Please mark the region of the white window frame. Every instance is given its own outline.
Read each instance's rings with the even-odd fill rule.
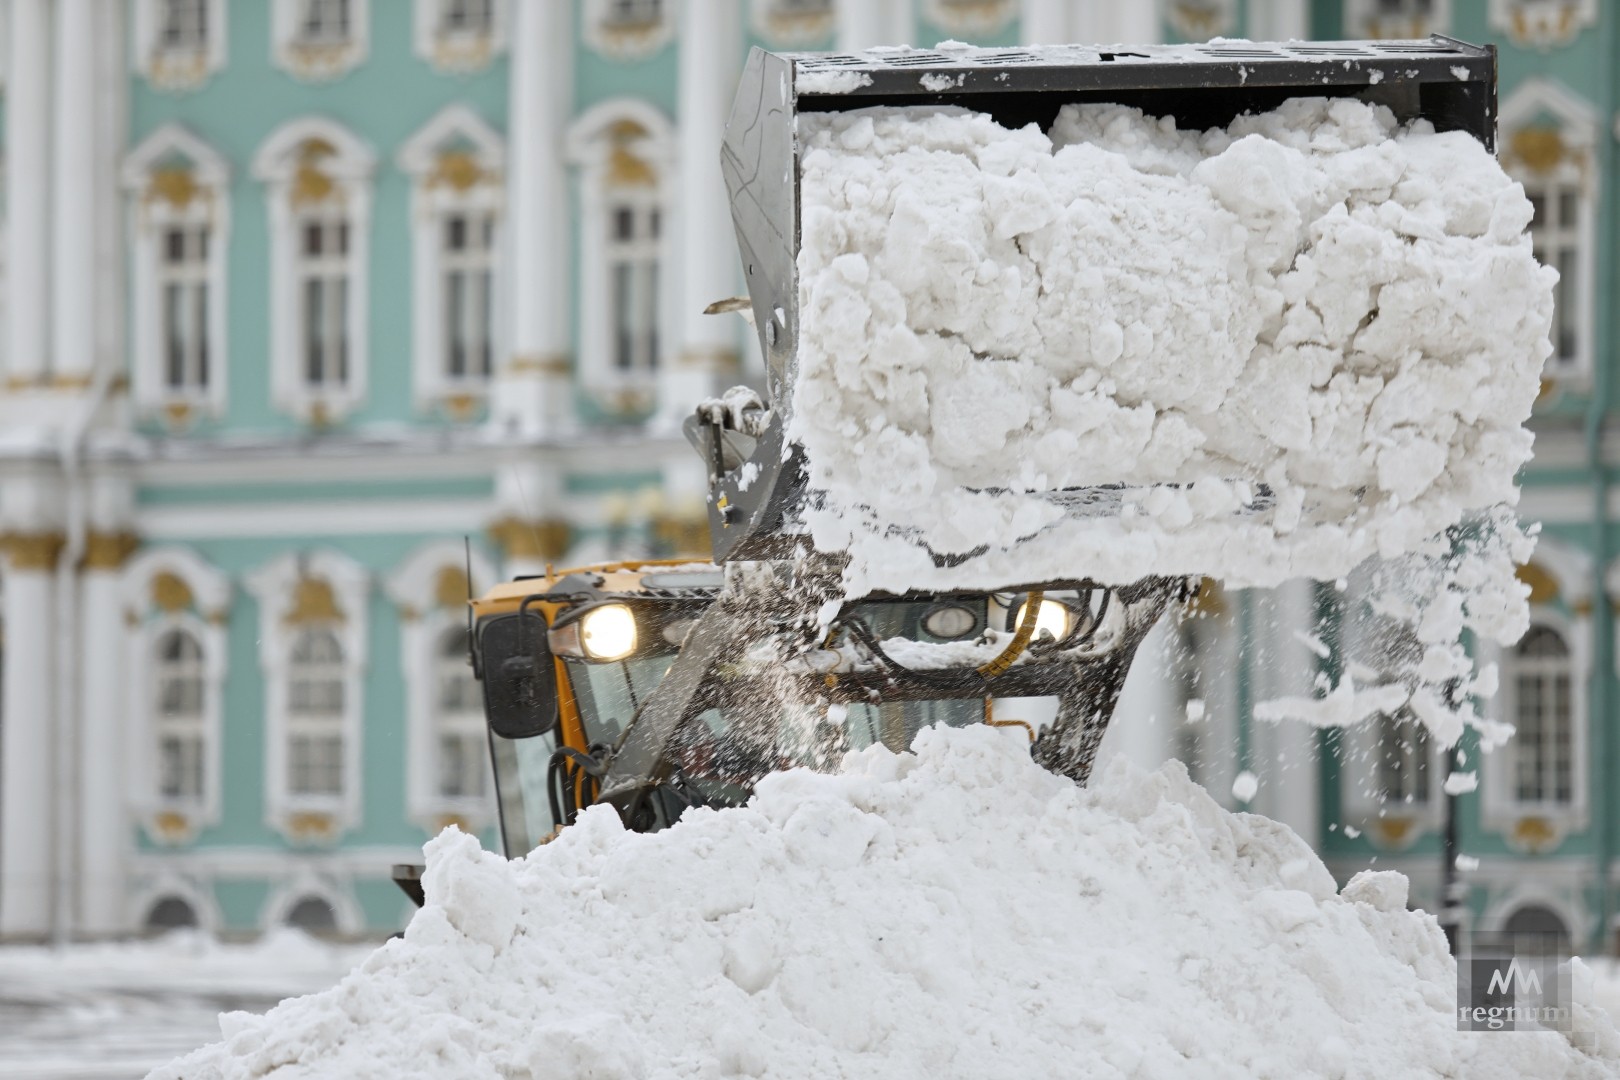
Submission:
[[[672,191],[675,175],[672,130],[669,120],[658,109],[638,100],[620,98],[601,103],[581,115],[570,130],[567,142],[569,159],[577,169],[581,238],[579,302],[580,330],[579,376],[583,388],[612,410],[649,407],[656,394],[657,368],[621,371],[616,363],[610,251],[614,208],[623,202],[635,205],[645,212],[656,209],[662,219],[656,244],[659,286],[655,314],[655,333],[666,364],[672,337],[671,280]],[[615,164],[628,158],[653,178],[651,186],[615,182]],[[628,142],[615,134],[624,123],[642,132]]]
[[[271,35],[271,60],[275,66],[304,81],[318,82],[339,78],[364,62],[369,53],[370,0],[349,0],[349,25],[347,38],[312,41],[304,37],[309,4],[333,2],[330,0],[273,0]]]
[[[401,663],[407,686],[407,732],[406,803],[409,820],[434,834],[450,819],[461,819],[473,830],[483,830],[495,824],[496,805],[492,776],[486,775],[486,792],[475,798],[447,798],[438,793],[440,717],[438,687],[440,646],[446,634],[466,624],[466,608],[447,604],[448,597],[439,595],[441,577],[447,570],[465,576],[467,551],[459,541],[431,541],[415,549],[388,577],[385,589],[400,613]],[[493,563],[479,550],[473,549],[471,589],[476,596],[497,580]]]
[[[209,660],[201,634],[189,618],[168,618],[152,635],[152,649],[147,658],[153,668],[151,709],[157,754],[157,799],[185,806],[195,806],[203,801],[207,780],[208,741],[206,726],[206,702]],[[185,763],[195,769],[195,777],[187,777],[195,786],[194,790],[165,790],[169,774],[164,745],[170,741],[195,744],[195,763]],[[163,699],[176,682],[194,682],[196,687],[195,712],[186,714],[170,714]],[[170,641],[183,642],[194,654],[171,658],[168,654]],[[190,788],[190,782],[176,786]]]
[[[125,566],[120,585],[120,599],[126,624],[132,628],[126,644],[131,699],[135,704],[134,744],[129,755],[131,806],[151,840],[164,845],[190,842],[202,828],[220,821],[223,729],[223,690],[228,658],[226,623],[231,593],[229,578],[190,549],[176,545],[145,549]],[[203,788],[199,797],[175,799],[161,795],[157,743],[163,723],[157,709],[158,671],[154,653],[163,636],[174,628],[189,632],[201,647],[204,682],[200,733],[203,739]],[[153,586],[162,574],[183,582],[192,602],[189,610],[167,610],[157,604]]]
[[[258,603],[260,660],[265,679],[265,807],[267,824],[295,842],[332,841],[361,822],[363,759],[364,679],[367,663],[370,576],[363,566],[343,554],[323,549],[308,553],[283,555],[254,571],[246,582]],[[342,648],[344,689],[340,722],[343,745],[343,790],[339,795],[295,794],[288,785],[290,739],[296,727],[289,700],[293,648],[302,629],[318,625],[333,630]],[[341,617],[317,624],[291,622],[300,584],[307,577],[329,586]],[[297,819],[307,815],[324,816],[332,826],[327,836],[312,836],[295,828]]]
[[[634,61],[646,59],[673,41],[676,28],[675,0],[584,0],[582,36],[586,45],[603,56],[622,61]],[[657,6],[656,17],[645,21],[627,21],[620,17],[620,4]]]
[[[413,396],[417,408],[426,412],[446,407],[457,419],[471,414],[471,407],[487,400],[496,362],[503,353],[506,302],[505,145],[497,132],[468,107],[456,104],[443,109],[400,148],[398,166],[412,178],[412,272]],[[455,261],[443,246],[447,220],[456,215],[491,218],[494,226],[493,242],[488,252],[490,281],[488,338],[491,368],[489,375],[457,378],[449,373],[446,352],[449,330],[446,321],[446,281]],[[446,166],[455,154],[461,167],[476,167],[476,178],[454,176]]]
[[[328,119],[316,117],[292,121],[275,130],[255,155],[254,175],[266,184],[270,228],[271,300],[270,346],[272,402],[276,407],[307,422],[326,423],[341,420],[362,403],[367,391],[369,362],[369,262],[372,176],[375,160],[372,151],[346,129]],[[331,215],[341,215],[348,225],[346,326],[348,335],[347,378],[341,385],[311,385],[306,373],[303,227],[314,217],[335,220]],[[313,202],[308,195],[311,179],[326,189],[324,198]]]
[[[1504,650],[1501,691],[1503,695],[1505,715],[1518,729],[1503,751],[1510,760],[1506,769],[1509,801],[1522,812],[1560,816],[1575,802],[1576,775],[1588,763],[1575,755],[1574,729],[1582,719],[1575,703],[1575,651],[1567,633],[1542,618],[1533,621],[1526,638],[1537,633],[1554,635],[1566,652],[1553,656],[1522,656],[1517,653],[1521,643]],[[1531,745],[1525,741],[1530,735],[1522,722],[1522,710],[1528,703],[1520,697],[1519,677],[1528,675],[1546,680],[1568,679],[1568,715],[1561,718],[1552,712],[1544,712],[1543,717],[1551,726],[1544,726],[1537,749],[1544,759],[1537,782],[1552,785],[1552,755],[1556,725],[1568,724],[1569,796],[1565,800],[1545,790],[1538,797],[1527,797],[1520,794],[1520,767]],[[1544,693],[1539,706],[1549,706]]]
[[[169,0],[135,0],[131,40],[131,66],[156,89],[179,91],[198,89],[212,75],[225,67],[227,60],[227,5],[225,0],[198,0],[205,15],[205,36],[201,42],[173,46],[164,41]]]
[[[1560,282],[1559,297],[1574,304],[1577,346],[1572,356],[1559,355],[1559,324],[1565,313],[1555,310],[1552,340],[1554,352],[1547,358],[1542,377],[1561,383],[1584,385],[1590,381],[1594,362],[1597,203],[1601,187],[1596,147],[1600,127],[1597,109],[1551,79],[1525,79],[1502,104],[1498,122],[1504,167],[1525,186],[1527,194],[1538,188],[1544,198],[1570,192],[1576,196],[1576,222],[1560,232],[1575,240],[1575,267],[1578,278],[1572,295],[1568,285]],[[1547,115],[1555,118],[1564,154],[1552,170],[1536,171],[1518,159],[1513,150],[1515,134],[1542,122]],[[1532,235],[1538,235],[1538,223],[1531,223]]]
[[[121,178],[129,199],[129,230],[133,397],[138,416],[160,419],[172,427],[185,427],[196,415],[221,418],[226,408],[229,364],[227,267],[231,228],[228,163],[222,155],[179,124],[170,123],[151,133],[125,159]],[[170,228],[208,229],[208,255],[201,277],[208,294],[208,379],[205,387],[171,387],[168,382],[164,316],[165,240]],[[166,172],[185,167],[189,186],[180,202],[159,181]]]
[[[1432,0],[1432,6],[1427,18],[1413,9],[1412,0],[1403,0],[1401,14],[1386,14],[1379,11],[1380,0],[1344,0],[1344,34],[1349,39],[1396,39],[1425,38],[1434,33],[1449,33],[1452,19],[1451,0]]]
[[[508,48],[509,26],[508,0],[486,0],[491,6],[491,26],[485,33],[447,28],[445,24],[446,13],[451,4],[465,0],[415,0],[414,19],[414,45],[416,54],[440,73],[463,74],[483,70]]]
[[[1572,801],[1568,803],[1522,802],[1517,798],[1515,767],[1517,757],[1513,740],[1480,756],[1481,821],[1487,829],[1503,832],[1511,840],[1517,823],[1528,817],[1542,818],[1553,827],[1559,838],[1587,826],[1590,810],[1588,743],[1590,723],[1589,688],[1592,671],[1591,618],[1578,593],[1561,593],[1560,599],[1577,613],[1570,615],[1548,604],[1532,608],[1531,626],[1543,626],[1560,634],[1570,649],[1572,747],[1574,766]],[[1498,666],[1500,691],[1486,703],[1486,718],[1511,725],[1515,721],[1514,676],[1511,648],[1493,644],[1481,649],[1481,661]],[[1538,542],[1534,563],[1547,568],[1559,554],[1543,536]]]

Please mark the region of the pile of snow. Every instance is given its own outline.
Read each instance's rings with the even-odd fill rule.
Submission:
[[[1274,585],[1294,576],[1337,579],[1368,557],[1408,554],[1473,512],[1516,502],[1514,475],[1530,455],[1529,417],[1548,343],[1555,272],[1536,264],[1526,230],[1533,212],[1523,192],[1476,139],[1419,121],[1402,128],[1387,109],[1345,99],[1296,99],[1273,111],[1200,133],[1119,105],[1066,105],[1050,131],[1004,129],[988,116],[956,108],[873,109],[801,116],[801,328],[789,435],[802,445],[820,507],[806,518],[819,549],[851,552],[849,591],[993,587],[1076,575],[1123,583],[1154,574],[1203,574],[1237,585]],[[1098,495],[1103,513],[1067,517],[1054,491],[1126,484]],[[940,569],[917,544],[963,560]]]
[[[408,928],[330,992],[284,1003],[266,1016],[222,1016],[224,1040],[154,1073],[159,1078],[296,1076],[575,1077],[705,1077],[1372,1076],[1563,1077],[1613,1075],[1620,1066],[1620,1037],[1607,1016],[1581,1003],[1573,1011],[1583,1050],[1559,1033],[1463,1034],[1456,1031],[1454,967],[1433,918],[1406,910],[1406,879],[1389,872],[1359,874],[1341,893],[1309,847],[1278,823],[1221,809],[1174,764],[1150,775],[1118,763],[1087,791],[1032,764],[1023,735],[977,727],[923,732],[913,756],[875,747],[851,756],[838,776],[798,770],[767,777],[747,808],[693,812],[659,835],[626,834],[609,808],[593,808],[554,842],[511,864],[452,830],[428,844],[427,904]]]

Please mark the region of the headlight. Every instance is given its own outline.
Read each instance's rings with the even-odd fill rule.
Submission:
[[[934,608],[923,617],[923,628],[931,636],[944,640],[951,641],[965,637],[977,629],[979,620],[977,615],[967,607],[955,604],[947,604]]]
[[[587,612],[580,620],[580,640],[585,655],[595,660],[608,661],[621,659],[633,652],[637,644],[637,630],[635,618],[628,606],[621,604],[607,604]]]
[[[1063,641],[1070,631],[1072,623],[1070,612],[1063,604],[1050,600],[1043,599],[1037,611],[1034,636],[1038,638],[1042,631],[1050,632],[1054,641]],[[1027,601],[1020,605],[1013,624],[1015,628],[1023,623]]]

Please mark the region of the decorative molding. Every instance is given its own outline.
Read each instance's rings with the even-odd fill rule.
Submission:
[[[1479,930],[1498,931],[1503,929],[1513,914],[1526,907],[1543,907],[1557,914],[1563,922],[1577,948],[1590,939],[1596,927],[1596,915],[1588,910],[1582,896],[1582,884],[1571,883],[1556,888],[1543,880],[1527,880],[1521,870],[1512,883],[1498,890],[1493,890],[1478,924]]]
[[[834,36],[836,23],[835,6],[838,0],[825,0],[821,4],[798,2],[791,0],[749,0],[751,26],[758,36],[776,46],[788,48],[804,48],[828,41]]]
[[[86,534],[85,549],[82,564],[86,571],[120,571],[128,560],[140,548],[140,538],[131,531],[105,531],[91,530]]]
[[[127,927],[133,933],[145,929],[145,920],[157,903],[168,898],[180,899],[189,906],[197,918],[197,929],[212,936],[225,929],[223,917],[210,884],[194,875],[165,870],[149,876],[137,875],[139,883],[129,896],[126,908]]]
[[[126,612],[138,618],[146,618],[153,609],[173,614],[189,610],[214,623],[223,622],[230,604],[232,588],[229,578],[190,547],[178,545],[164,545],[143,550],[126,564],[120,589],[120,601]]]
[[[615,60],[628,62],[647,59],[670,43],[675,38],[676,22],[673,6],[676,0],[633,0],[629,3],[617,3],[613,0],[584,0],[582,35],[587,46],[602,55]]]
[[[203,0],[202,40],[177,43],[164,42],[165,25],[164,14],[169,0],[135,0],[130,38],[132,70],[140,73],[154,89],[173,91],[188,91],[200,88],[210,76],[225,67],[228,33],[226,20],[228,6],[224,0]]]
[[[1344,33],[1348,39],[1400,39],[1425,38],[1434,33],[1448,33],[1451,25],[1451,0],[1398,0],[1393,5],[1386,0],[1344,0]]]
[[[978,37],[999,34],[1010,24],[1019,11],[1019,0],[922,0],[922,13],[929,22],[950,33]]]
[[[487,249],[491,281],[489,340],[491,361],[503,354],[503,267],[506,151],[502,137],[469,107],[457,104],[444,108],[399,148],[398,164],[413,179],[412,198],[413,387],[416,406],[424,411],[440,407],[454,419],[470,419],[489,393],[489,378],[482,375],[451,375],[445,354],[446,220],[454,214],[492,222],[494,237]]]
[[[39,571],[54,571],[65,543],[65,536],[56,532],[0,532],[0,550],[8,559],[10,570],[21,572]]]
[[[349,0],[349,26],[347,35],[315,40],[307,38],[304,29],[309,8],[329,0],[272,0],[271,63],[295,78],[307,82],[324,82],[340,78],[365,61],[369,46],[369,0]]]
[[[361,934],[368,928],[363,911],[354,894],[352,881],[333,874],[302,868],[295,871],[276,886],[264,903],[259,916],[259,927],[263,932],[287,925],[287,919],[299,903],[306,899],[320,899],[333,911],[337,933],[347,936]]]
[[[1162,16],[1178,36],[1189,41],[1202,41],[1232,33],[1237,27],[1237,0],[1159,0],[1163,3]]]
[[[491,22],[487,32],[449,27],[445,18],[446,10],[454,0],[415,0],[414,17],[414,42],[416,54],[432,66],[435,71],[446,74],[470,74],[484,70],[507,49],[509,16],[507,0],[490,0]]]
[[[514,517],[504,517],[491,524],[487,530],[488,535],[501,549],[506,560],[554,561],[562,558],[570,547],[573,530],[569,522],[562,519],[545,519],[527,521]]]
[[[266,185],[270,224],[271,268],[271,396],[277,407],[319,427],[342,420],[364,399],[368,381],[369,270],[371,183],[376,157],[366,144],[336,122],[323,117],[304,117],[285,123],[267,138],[254,157],[253,174]],[[347,226],[346,275],[347,378],[310,385],[304,370],[302,333],[304,296],[299,287],[301,229],[307,223],[335,221]]]
[[[332,843],[360,822],[364,710],[363,689],[369,643],[368,632],[370,577],[364,567],[347,556],[328,549],[282,555],[253,572],[246,583],[258,602],[260,660],[265,676],[265,786],[267,823],[290,841],[301,845]],[[335,796],[291,793],[288,782],[289,694],[293,646],[314,617],[321,620],[313,625],[332,633],[343,650],[343,708],[340,733],[343,741],[342,792]]]
[[[1489,25],[1519,47],[1536,49],[1546,52],[1572,44],[1584,29],[1597,25],[1599,12],[1598,0],[1489,0]]]

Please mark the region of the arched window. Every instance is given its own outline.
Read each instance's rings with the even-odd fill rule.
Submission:
[[[441,111],[399,150],[400,166],[412,176],[413,346],[415,399],[421,408],[441,406],[455,419],[468,419],[486,398],[497,345],[497,297],[501,225],[504,208],[504,147],[498,133],[466,106],[452,105]]]
[[[671,129],[666,118],[641,102],[604,102],[580,118],[570,135],[570,155],[580,167],[582,249],[580,372],[583,384],[607,406],[622,411],[639,411],[652,405],[656,371],[661,361],[665,302],[663,268]]]
[[[1574,801],[1576,764],[1573,749],[1573,674],[1570,648],[1561,633],[1545,625],[1534,625],[1510,654],[1508,677],[1511,710],[1509,718],[1518,731],[1507,746],[1512,762],[1511,780],[1514,802],[1565,807]]]
[[[199,87],[210,74],[221,69],[225,62],[226,0],[138,0],[134,7],[133,43],[135,65],[155,87],[171,90],[189,90]]]
[[[1502,925],[1504,932],[1514,935],[1514,952],[1567,954],[1570,943],[1570,930],[1561,917],[1549,908],[1538,904],[1530,904],[1517,908]]]
[[[177,627],[164,632],[157,640],[154,660],[156,697],[155,708],[159,798],[166,802],[196,803],[204,798],[207,729],[205,703],[206,671],[202,646],[189,630]]]
[[[199,926],[199,920],[196,912],[190,903],[179,897],[167,896],[160,899],[152,905],[144,921],[146,929],[154,931],[164,931]]]
[[[275,0],[272,12],[273,61],[296,78],[313,81],[337,78],[364,61],[367,52],[369,19],[369,0]]]
[[[584,0],[582,37],[591,48],[603,54],[622,61],[632,61],[646,58],[669,42],[676,31],[672,0]]]
[[[1555,380],[1588,375],[1591,371],[1596,222],[1598,113],[1592,105],[1550,79],[1526,79],[1502,104],[1500,119],[1503,165],[1523,185],[1534,212],[1530,228],[1536,259],[1560,271],[1554,295],[1553,355],[1546,362],[1544,377]]]
[[[287,792],[292,796],[339,796],[343,793],[345,705],[347,672],[342,645],[334,631],[322,628],[305,628],[296,635],[291,648],[288,667],[287,726],[288,754]]]
[[[330,903],[318,896],[307,896],[300,899],[289,909],[285,919],[285,924],[312,934],[322,935],[335,933],[338,925],[336,913]]]
[[[223,157],[184,129],[172,123],[152,134],[126,159],[123,180],[133,202],[132,272],[134,387],[136,403],[145,415],[159,417],[172,427],[184,427],[199,411],[218,415],[224,408],[226,251],[228,236],[228,167]]]
[[[279,407],[318,424],[340,418],[363,399],[367,379],[368,275],[371,151],[343,127],[319,117],[287,122],[267,139],[255,157],[254,173],[267,183],[270,221],[272,323],[271,350],[273,397]]]
[[[1431,747],[1428,729],[1408,708],[1403,708],[1393,713],[1379,713],[1376,718],[1377,739],[1375,769],[1376,795],[1380,802],[1422,807],[1429,803],[1431,792]]]
[[[489,757],[482,704],[482,689],[468,661],[467,635],[464,627],[455,627],[442,635],[435,666],[435,680],[437,687],[437,771],[436,794],[445,799],[479,799],[485,796]]]

